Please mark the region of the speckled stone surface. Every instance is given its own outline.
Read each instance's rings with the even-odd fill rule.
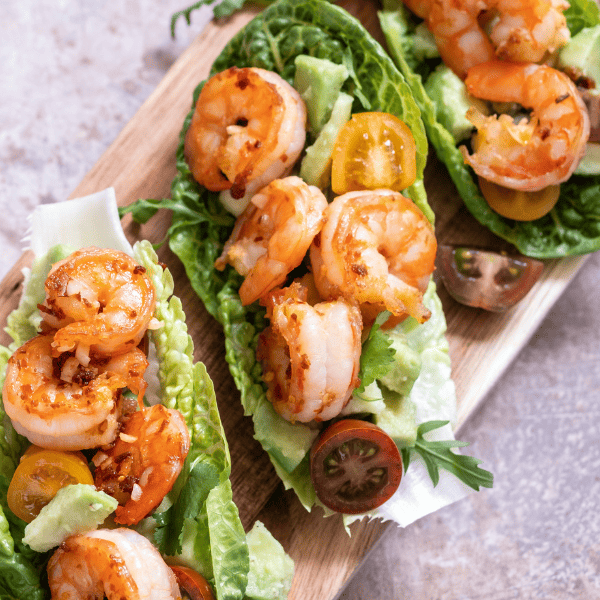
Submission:
[[[600,310],[600,254],[593,255],[459,436],[472,443],[469,451],[483,460],[483,466],[495,473],[495,486],[424,518],[407,528],[390,530],[378,543],[339,599],[348,600],[459,600],[600,599]],[[0,4],[0,225],[0,278],[21,254],[20,240],[26,230],[26,217],[37,204],[64,200],[118,134],[207,19],[208,11],[196,17],[191,31],[180,21],[175,42],[169,36],[169,16],[187,4],[184,0],[116,0],[94,1],[60,0],[3,0]]]

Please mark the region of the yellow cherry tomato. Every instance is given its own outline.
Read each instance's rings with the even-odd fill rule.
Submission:
[[[378,112],[356,113],[342,128],[337,136],[332,155],[332,189],[337,194],[368,189],[386,189],[401,191],[414,183],[416,176],[416,148],[414,139],[410,130],[406,124],[391,114]]]
[[[23,456],[11,480],[7,494],[7,502],[10,509],[16,516],[29,523],[36,517],[44,506],[48,504],[61,488],[71,484],[80,483],[94,485],[93,477],[82,453],[42,449],[32,445]]]
[[[553,208],[558,200],[561,185],[553,185],[535,192],[528,192],[506,188],[480,177],[479,184],[482,194],[492,210],[507,218],[519,221],[531,221],[543,217]]]

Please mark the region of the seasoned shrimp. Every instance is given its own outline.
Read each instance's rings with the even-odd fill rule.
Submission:
[[[244,305],[250,304],[284,281],[289,272],[300,265],[313,239],[322,226],[323,212],[327,205],[327,199],[317,187],[309,186],[298,177],[292,176],[275,180],[252,197],[251,202],[240,216],[220,258],[215,263],[216,268],[222,270],[228,262],[246,278],[238,291]]]
[[[96,487],[117,499],[121,505],[116,508],[115,523],[127,525],[136,524],[156,507],[171,489],[182,468],[190,447],[190,435],[184,419],[179,411],[158,404],[138,410],[125,420],[119,434],[112,445],[99,451],[92,460],[96,466],[94,477]]]
[[[353,389],[360,384],[358,377],[360,365],[362,321],[358,307],[343,300],[324,302],[311,306],[306,302],[307,289],[299,283],[294,283],[288,288],[272,292],[267,299],[267,313],[272,323],[260,336],[257,358],[263,363],[263,378],[268,387],[267,397],[281,416],[292,422],[326,421],[338,415],[350,398]]]
[[[287,174],[299,156],[304,146],[306,134],[306,107],[298,92],[276,73],[257,68],[232,68],[212,76],[204,85],[197,101],[190,126],[185,139],[184,152],[193,175],[197,181],[211,191],[229,190],[232,198],[239,199],[261,188],[271,181]]]
[[[386,309],[396,316],[411,315],[420,322],[427,320],[431,314],[421,301],[433,271],[437,244],[432,225],[414,203],[397,192],[386,190],[350,192],[336,198],[325,210],[326,223],[310,248],[310,258],[317,288],[323,298],[347,297],[355,299],[361,306],[364,315]]]
[[[47,568],[48,578],[52,600],[125,600],[182,600],[175,576],[151,542],[136,531],[124,528],[110,529],[101,529],[71,536],[65,540],[50,558]]]
[[[426,18],[428,27],[434,36],[442,59],[463,80],[469,68],[480,63],[496,59],[517,62],[538,62],[567,43],[570,35],[564,14],[569,5],[565,0],[432,0],[420,3],[416,0],[405,0],[406,5],[419,16]]]
[[[531,192],[561,183],[570,177],[584,153],[590,130],[589,116],[584,103],[572,81],[564,74],[548,66],[496,61],[470,68],[466,83],[469,93],[479,98],[496,102],[516,102],[533,111],[530,119],[525,119],[516,124],[509,115],[485,117],[475,109],[470,109],[467,116],[478,130],[473,143],[475,153],[470,155],[465,147],[460,147],[466,161],[479,176],[504,187]]]
[[[54,351],[59,353],[75,350],[79,361],[85,365],[90,356],[110,356],[128,351],[138,345],[152,321],[155,307],[155,290],[143,267],[137,264],[129,255],[115,250],[90,247],[77,251],[53,266],[45,283],[46,299],[40,310],[48,327],[57,329],[53,344]]]
[[[54,359],[51,354],[53,339],[52,333],[31,338],[9,358],[2,395],[5,411],[17,431],[28,438],[32,443],[45,448],[61,450],[80,450],[110,443],[115,438],[122,409],[121,390],[126,387],[141,396],[147,387],[143,375],[148,365],[146,357],[137,347],[116,359],[93,361],[83,367],[72,354],[66,353]]]

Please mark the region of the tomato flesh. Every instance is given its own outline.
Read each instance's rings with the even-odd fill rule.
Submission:
[[[376,508],[388,500],[399,487],[403,470],[400,452],[391,437],[381,429],[369,422],[353,419],[343,419],[329,426],[318,438],[311,449],[310,461],[311,477],[318,498],[327,507],[337,512],[349,514],[359,514]]]
[[[333,191],[337,194],[360,190],[385,189],[400,191],[412,185],[416,178],[416,148],[413,136],[407,125],[396,117],[388,113],[371,112],[355,114],[342,128],[337,136],[332,155],[332,168],[331,183]]]
[[[93,478],[83,455],[79,452],[72,452],[42,449],[33,445],[23,456],[11,480],[7,494],[7,502],[10,509],[17,517],[29,523],[37,516],[43,507],[47,505],[60,489],[68,485],[80,483],[93,485]]]
[[[204,577],[194,570],[190,568],[181,566],[170,566],[176,578],[181,591],[191,600],[215,600],[212,590],[210,586]],[[187,597],[184,594],[183,598]]]
[[[525,297],[542,274],[544,264],[541,261],[527,257],[481,249],[439,244],[436,262],[436,268],[447,291],[459,303],[494,312],[501,312],[509,309]]]
[[[519,221],[530,221],[538,219],[550,212],[558,200],[560,192],[560,185],[550,186],[538,191],[530,192],[506,188],[480,177],[479,186],[483,196],[492,210],[507,218]]]

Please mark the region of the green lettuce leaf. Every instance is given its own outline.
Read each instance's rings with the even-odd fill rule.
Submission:
[[[430,61],[426,66],[420,63],[412,52],[411,37],[414,30],[409,14],[401,3],[391,2],[379,14],[380,21],[390,54],[410,86],[421,112],[429,140],[434,148],[438,157],[446,166],[448,172],[467,208],[479,222],[500,237],[514,245],[522,254],[538,258],[551,258],[590,253],[600,249],[600,176],[584,177],[574,176],[566,183],[561,185],[560,197],[554,209],[547,215],[534,221],[520,222],[505,218],[492,211],[480,192],[473,171],[467,166],[450,133],[437,121],[435,107],[425,90],[422,79],[432,70]],[[573,33],[584,27],[599,23],[598,9],[592,0],[575,0],[566,14]]]
[[[269,455],[286,488],[292,488],[308,510],[315,502],[315,492],[310,481],[308,453],[318,431],[301,423],[290,424],[277,414],[266,398],[266,389],[261,379],[262,369],[256,358],[257,338],[266,326],[265,310],[256,303],[244,307],[237,293],[243,279],[231,268],[216,272],[214,265],[233,226],[234,218],[223,208],[216,193],[209,192],[194,181],[183,154],[183,141],[193,113],[191,109],[183,125],[176,157],[178,171],[171,188],[171,198],[163,200],[142,200],[125,210],[132,213],[135,219],[146,220],[160,207],[172,210],[172,223],[168,233],[170,247],[182,262],[192,286],[209,311],[224,327],[226,358],[240,395],[245,414],[253,417],[255,435]],[[433,222],[433,213],[427,202],[422,176],[427,154],[427,143],[419,111],[406,82],[387,55],[360,23],[343,10],[321,0],[280,0],[267,8],[231,39],[212,67],[211,75],[232,66],[262,68],[276,71],[290,83],[294,82],[295,58],[302,53],[345,65],[350,75],[342,90],[353,97],[353,112],[368,110],[389,112],[396,115],[408,124],[415,138],[417,149],[417,182],[405,191]],[[191,99],[193,108],[202,87],[201,82]]]

